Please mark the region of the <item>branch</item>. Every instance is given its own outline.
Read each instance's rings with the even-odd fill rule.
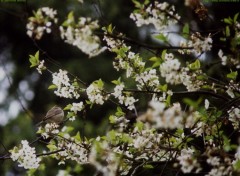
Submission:
[[[211,95],[213,97],[214,97],[227,101],[230,99],[224,96],[210,91],[203,90],[199,90],[197,91],[185,91],[173,92],[173,95],[182,94],[196,94]],[[141,93],[156,94],[162,94],[162,92],[151,91],[143,90],[127,89],[122,90],[128,92]]]
[[[138,41],[136,41],[130,38],[122,36],[119,36],[111,34],[107,33],[109,34],[104,34],[111,37],[115,39],[118,39],[123,40],[129,43],[142,47],[155,50],[161,50],[170,49],[177,50],[181,49],[179,50],[189,49],[193,49],[193,47],[187,47],[171,46],[159,46],[153,45],[142,43]]]

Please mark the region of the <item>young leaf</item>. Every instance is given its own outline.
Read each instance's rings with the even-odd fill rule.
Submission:
[[[189,64],[188,67],[192,70],[196,70],[200,68],[201,66],[201,64],[199,60],[198,59],[193,63]]]
[[[239,13],[238,13],[236,14],[235,14],[233,19],[234,23],[236,23],[239,15]]]
[[[230,30],[229,26],[226,26],[225,33],[226,33],[226,37],[229,37],[230,35]]]
[[[37,51],[34,56],[32,55],[31,54],[29,60],[31,64],[30,67],[34,67],[38,65],[39,65],[40,61],[39,63],[39,51]]]
[[[57,87],[57,86],[53,84],[49,86],[48,89],[56,89]]]
[[[167,51],[168,50],[163,50],[161,56],[162,59],[165,60],[165,55]]]
[[[161,33],[158,35],[156,35],[153,37],[161,41],[166,42],[167,41],[167,37]]]
[[[236,71],[234,72],[230,72],[232,73],[227,74],[227,78],[234,80],[236,80],[237,76],[238,76],[238,72]]]
[[[187,39],[189,36],[189,25],[190,24],[186,23],[183,28],[183,32],[182,30],[183,34],[183,37]]]

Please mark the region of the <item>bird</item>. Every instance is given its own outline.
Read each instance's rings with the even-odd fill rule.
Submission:
[[[37,126],[41,125],[43,123],[53,123],[60,124],[63,120],[64,116],[64,112],[61,107],[55,105],[55,106],[50,109],[47,113],[46,115],[41,122],[37,124]]]

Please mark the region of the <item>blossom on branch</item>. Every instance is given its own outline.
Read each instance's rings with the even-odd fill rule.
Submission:
[[[145,6],[141,9],[136,10],[134,13],[131,13],[130,18],[133,19],[138,27],[145,25],[153,24],[155,28],[158,32],[162,32],[163,30],[167,29],[168,26],[176,24],[180,17],[175,11],[175,7],[166,2],[160,3],[156,1],[155,0],[154,5],[151,4],[147,6]]]
[[[29,21],[26,27],[27,29],[27,34],[28,36],[38,40],[41,39],[44,33],[51,33],[53,24],[56,24],[58,20],[56,17],[57,13],[57,11],[52,9],[52,8],[47,7],[43,7],[39,9],[38,8],[37,12],[34,12],[34,16],[29,18],[28,21]]]
[[[26,169],[35,169],[39,167],[39,163],[41,160],[40,158],[36,156],[36,153],[35,148],[30,147],[28,141],[24,140],[22,140],[21,143],[21,147],[14,147],[14,149],[10,150],[11,155],[10,156],[13,161],[16,161],[16,159],[19,163],[18,167],[24,167]]]
[[[53,81],[54,86],[58,89],[53,92],[58,96],[66,98],[74,98],[78,99],[80,96],[80,95],[78,91],[78,87],[77,86],[70,83],[70,80],[67,74],[67,71],[63,70],[60,69],[58,73],[56,72],[52,74],[53,79],[52,83]]]
[[[98,55],[104,51],[106,50],[106,48],[100,46],[100,38],[96,35],[93,32],[99,28],[98,21],[94,21],[90,18],[80,17],[77,23],[75,22],[74,18],[73,13],[70,13],[67,20],[65,22],[62,26],[60,26],[61,37],[65,42],[77,47],[84,53],[88,55],[89,57],[93,57]]]

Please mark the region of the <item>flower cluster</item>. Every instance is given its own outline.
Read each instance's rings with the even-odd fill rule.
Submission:
[[[173,57],[175,56],[171,53],[166,53],[165,56],[164,61],[160,66],[160,72],[162,77],[164,77],[167,83],[175,85],[180,84],[181,84],[185,85],[188,91],[193,91],[198,90],[204,85],[204,81],[197,78],[201,75],[203,75],[202,70],[198,69],[191,70],[189,67],[181,67],[181,64],[179,60]]]
[[[86,90],[87,95],[90,102],[93,103],[99,104],[101,105],[105,103],[103,102],[107,100],[109,96],[107,95],[102,95],[104,94],[103,89],[103,82],[101,80],[97,80],[99,81],[96,81],[89,85],[87,89]]]
[[[113,62],[113,67],[118,71],[122,69],[122,70],[126,70],[126,74],[127,78],[136,76],[136,74],[140,74],[143,69],[144,69],[145,63],[139,55],[131,51],[131,47],[126,45],[123,40],[111,38],[108,34],[109,33],[105,31],[104,40],[107,42],[108,48],[111,52],[113,52],[117,54],[114,61]],[[119,34],[120,37],[122,37],[122,34]]]
[[[173,104],[173,106],[166,109],[166,104],[158,101],[151,101],[149,104],[152,109],[149,109],[147,112],[150,117],[151,120],[154,125],[152,126],[158,129],[160,128],[169,129],[182,128],[183,126],[183,112],[181,111],[181,107],[179,103],[177,103]]]
[[[133,19],[138,27],[145,25],[153,24],[157,31],[160,32],[166,29],[167,29],[168,26],[176,24],[180,17],[175,11],[175,7],[170,5],[166,2],[160,3],[156,1],[155,0],[154,5],[151,4],[146,7],[146,6],[143,7],[137,10],[133,13],[131,13],[130,18]]]
[[[109,36],[108,34],[109,33],[105,31],[104,34],[105,34],[103,40],[104,42],[105,40],[109,51],[115,52],[113,51],[116,49],[120,49],[122,47],[126,47],[126,45],[123,40],[117,39],[115,39]],[[122,34],[119,34],[120,37],[123,37]]]
[[[181,80],[183,85],[185,85],[187,90],[190,91],[196,91],[200,89],[204,84],[205,83],[204,80],[199,79],[197,78],[201,75],[203,75],[202,70],[195,70],[193,71],[191,70],[187,67],[183,67],[181,71]]]
[[[78,102],[80,103],[72,103],[72,107],[71,107],[70,111],[72,111],[76,114],[78,112],[83,111],[81,110],[85,107],[84,106],[83,102]]]
[[[227,56],[225,56],[223,55],[223,51],[220,49],[218,53],[218,55],[220,58],[222,62],[222,65],[226,65],[227,63]]]
[[[194,150],[189,148],[185,149],[182,149],[181,152],[180,156],[177,157],[177,160],[179,160],[179,164],[181,165],[181,169],[183,172],[184,173],[189,173],[193,171],[195,169],[196,169],[195,173],[198,173],[201,169],[200,165],[194,157]]]
[[[38,9],[34,14],[34,16],[29,18],[28,21],[29,21],[26,27],[27,27],[27,34],[28,36],[38,40],[41,39],[44,33],[44,32],[49,33],[53,32],[52,31],[52,25],[57,23],[58,19],[56,18],[57,12],[58,11],[51,9],[53,8],[45,7]]]
[[[43,137],[44,138],[46,139],[50,137],[51,136],[57,135],[59,132],[59,125],[55,123],[48,123],[43,127],[45,128],[40,127],[37,133],[40,133]]]
[[[118,84],[120,85],[116,85],[115,89],[114,87],[114,92],[112,94],[114,97],[118,99],[120,104],[124,104],[129,110],[133,110],[135,108],[134,103],[138,101],[137,99],[136,99],[127,92],[124,93],[123,91],[124,87],[125,87],[123,83]]]
[[[64,149],[63,151],[59,152],[56,156],[56,158],[60,160],[59,164],[65,164],[65,160],[70,159],[70,160],[78,162],[80,164],[88,163],[88,153],[89,153],[87,149],[86,149],[82,143],[72,142],[67,141],[63,140],[61,140],[58,145],[59,150],[60,149]]]
[[[22,144],[21,148],[15,147],[13,148],[15,149],[10,150],[12,160],[15,161],[17,160],[19,163],[18,167],[24,167],[26,169],[31,169],[38,168],[39,166],[39,162],[42,160],[36,156],[36,153],[35,148],[30,147],[28,141],[24,140],[22,140],[21,143]]]
[[[101,53],[106,49],[105,47],[101,48],[100,44],[100,40],[98,36],[93,34],[94,30],[95,30],[99,28],[98,21],[92,21],[91,18],[80,17],[77,24],[76,24],[73,15],[69,15],[69,17],[62,27],[60,27],[61,35],[62,39],[64,39],[66,43],[68,43],[79,48],[79,49],[90,57],[93,57],[100,54]]]
[[[60,162],[57,164],[65,164],[66,160],[71,160],[76,162],[80,164],[83,164],[88,163],[89,148],[90,148],[91,143],[90,143],[86,141],[82,141],[79,133],[78,132],[75,136],[71,136],[70,133],[72,127],[66,126],[64,126],[60,132],[57,137],[53,138],[52,139],[49,143],[48,147],[51,153],[52,152],[58,150],[60,151],[53,156],[53,157],[57,159]]]
[[[214,153],[218,151],[218,149],[214,147],[208,147],[206,150],[206,154],[208,158],[206,161],[207,161],[207,165],[208,164],[212,167],[211,170],[204,176],[215,176],[217,175],[222,176],[226,176],[233,175],[233,169],[232,165],[234,161],[227,156],[226,155],[223,159],[221,156],[215,156]],[[237,153],[234,155],[237,156]]]
[[[148,71],[146,71],[142,73],[136,75],[136,79],[135,77],[136,82],[138,82],[137,87],[140,91],[141,90],[145,87],[147,86],[148,87],[152,89],[153,90],[155,89],[160,85],[156,70],[157,69],[151,69]]]
[[[84,108],[85,107],[83,102],[78,102],[80,103],[74,103],[70,104],[65,108],[68,110],[69,110],[67,117],[69,117],[69,120],[72,121],[76,120],[77,113],[82,111]]]
[[[200,54],[204,52],[210,51],[212,47],[212,43],[213,41],[210,35],[206,37],[201,36],[201,34],[197,32],[197,33],[192,34],[190,40],[186,42],[181,41],[180,44],[181,47],[193,47],[193,50],[180,50],[180,53],[183,54],[185,53],[190,54],[191,52],[196,54]]]
[[[166,52],[164,61],[160,66],[160,70],[161,76],[165,78],[166,82],[172,84],[178,84],[182,82],[181,79],[181,73],[180,75],[181,68],[181,64],[178,59],[174,59],[174,55],[171,53],[167,54]]]
[[[45,61],[44,60],[40,61],[40,62],[37,68],[36,68],[40,75],[41,73],[42,75],[42,70],[43,72],[46,68],[44,65]]]
[[[143,62],[141,57],[133,52],[129,51],[130,47],[125,47],[127,48],[121,48],[118,52],[117,50],[118,55],[115,59],[113,63],[114,68],[119,71],[121,69],[126,70],[126,76],[127,78],[136,76],[135,75],[135,74],[139,74],[144,67],[145,66],[145,62]]]
[[[89,160],[95,167],[99,172],[103,173],[104,176],[115,176],[117,173],[118,168],[119,170],[120,159],[117,155],[117,153],[113,151],[109,145],[109,144],[104,141],[103,142],[97,141],[96,141],[92,148],[89,156]]]
[[[228,112],[229,116],[229,120],[231,121],[234,128],[237,129],[239,128],[240,112],[240,109],[236,107],[232,107]]]
[[[134,130],[130,135],[131,138],[133,139],[131,144],[129,146],[134,148],[135,150],[136,151],[132,152],[133,154],[138,153],[140,154],[134,159],[138,160],[147,159],[145,160],[159,161],[159,160],[163,161],[166,159],[167,155],[163,157],[164,150],[160,151],[158,147],[156,146],[163,146],[164,142],[162,140],[162,134],[159,134],[154,131],[151,129],[147,129],[139,130],[138,126],[137,128],[136,126]],[[145,149],[150,149],[152,150],[147,150]]]
[[[80,96],[78,92],[78,87],[70,83],[70,80],[67,74],[67,71],[63,70],[60,69],[58,74],[57,72],[52,74],[53,79],[53,83],[57,88],[58,89],[53,92],[58,96],[66,98],[74,98],[78,99]]]

